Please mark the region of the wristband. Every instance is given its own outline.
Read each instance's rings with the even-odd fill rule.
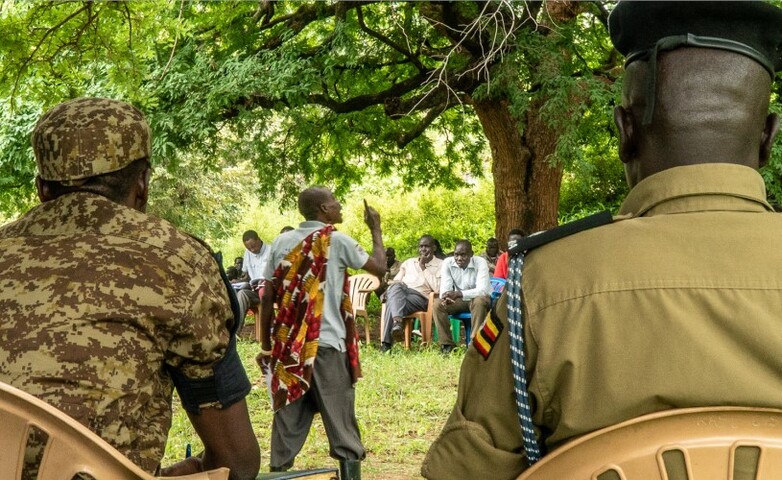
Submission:
[[[268,356],[272,354],[273,353],[273,349],[265,350],[261,347],[259,353],[260,355],[264,356]]]

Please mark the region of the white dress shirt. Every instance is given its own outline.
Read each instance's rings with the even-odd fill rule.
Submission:
[[[247,273],[251,281],[258,279],[265,279],[264,274],[265,266],[269,258],[270,248],[268,244],[264,243],[259,252],[256,254],[246,249],[244,254],[242,270]]]
[[[460,291],[462,294],[462,300],[469,301],[479,296],[490,295],[491,291],[488,264],[485,259],[477,256],[472,256],[466,267],[462,268],[457,265],[454,257],[449,257],[443,260],[441,271],[440,296],[449,291]]]

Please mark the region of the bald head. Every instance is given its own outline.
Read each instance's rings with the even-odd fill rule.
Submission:
[[[648,100],[649,62],[635,61],[627,67],[623,95],[623,107],[616,108],[615,119],[620,131],[620,156],[625,165],[628,181],[631,187],[644,178],[654,173],[677,166],[704,163],[737,163],[757,168],[767,160],[778,124],[777,117],[768,115],[771,80],[765,68],[748,57],[723,50],[704,48],[681,48],[668,52],[661,52],[657,60],[654,107],[651,124],[642,126],[642,119]]]
[[[320,186],[315,186],[306,189],[299,194],[298,201],[298,207],[300,212],[305,219],[311,221],[315,220],[325,223],[334,224],[342,222],[341,205],[336,199],[333,194],[328,188]]]

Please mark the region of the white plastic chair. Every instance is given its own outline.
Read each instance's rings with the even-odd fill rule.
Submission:
[[[532,467],[519,476],[518,480],[763,480],[782,478],[782,410],[744,407],[706,407],[663,411],[635,418],[591,433],[570,442],[548,454]]]
[[[97,480],[154,480],[155,477],[142,470],[104,440],[74,419],[38,398],[4,383],[0,383],[0,473],[3,479],[20,479],[25,465],[25,452],[31,431],[37,429],[48,436],[38,468],[38,480],[70,480],[78,473],[87,474]],[[166,477],[170,479],[191,480],[227,480],[229,475],[227,467],[206,472],[178,477]]]

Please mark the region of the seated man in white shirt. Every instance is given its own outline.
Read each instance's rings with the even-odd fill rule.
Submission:
[[[258,233],[253,230],[248,230],[243,235],[242,240],[246,248],[243,259],[242,266],[243,280],[249,283],[249,287],[240,289],[236,292],[240,306],[242,317],[246,314],[247,310],[260,304],[260,289],[263,284],[265,264],[268,260],[270,248],[259,237]]]
[[[442,264],[441,273],[440,295],[434,304],[434,315],[439,337],[441,352],[448,353],[454,348],[455,344],[450,334],[450,324],[449,315],[467,312],[471,312],[472,332],[472,338],[482,325],[490,309],[490,283],[488,265],[485,259],[473,255],[471,243],[467,240],[459,240],[456,244],[453,256],[445,259]]]
[[[406,315],[419,311],[427,310],[429,293],[438,291],[440,280],[440,269],[443,261],[434,256],[434,238],[430,235],[424,235],[418,241],[419,257],[405,260],[401,265],[398,272],[386,292],[386,305],[384,322],[385,328],[382,334],[381,352],[386,352],[390,350],[394,342],[393,333],[402,331],[402,318]]]

